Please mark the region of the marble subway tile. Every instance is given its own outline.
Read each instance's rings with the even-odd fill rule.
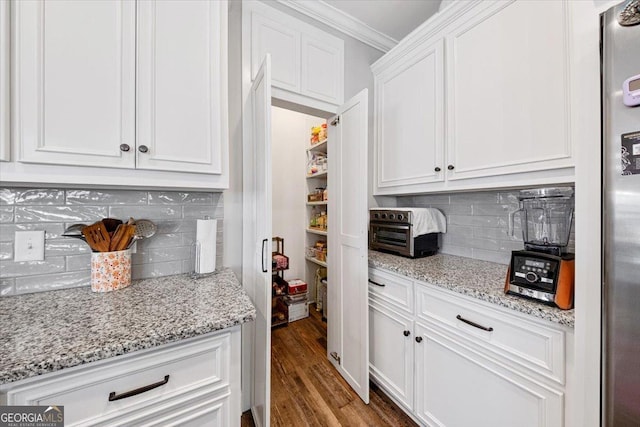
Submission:
[[[141,240],[137,242],[138,250],[145,251],[153,248],[174,247],[183,245],[182,233],[172,233],[170,234],[157,234],[147,239]]]
[[[218,193],[186,192],[149,192],[148,195],[149,205],[163,205],[167,204],[172,205],[214,205],[219,199]]]
[[[450,245],[441,247],[440,252],[446,254],[453,255],[470,258],[473,258],[473,253],[472,248],[465,246],[461,246]]]
[[[146,191],[121,190],[67,190],[66,201],[68,205],[128,205],[146,205],[148,200]]]
[[[12,260],[14,255],[13,242],[9,241],[7,242],[0,242],[0,260]]]
[[[14,208],[10,206],[3,206],[1,207],[0,208],[0,223],[12,223],[14,219]]]
[[[449,204],[445,205],[441,204],[432,204],[427,207],[438,209],[446,216],[451,215],[472,215],[472,205],[456,204]]]
[[[0,297],[15,295],[15,279],[13,278],[0,278]]]
[[[55,274],[40,275],[20,278],[16,278],[15,285],[16,294],[30,293],[86,286],[90,285],[90,271],[78,271],[76,272],[71,272]]]
[[[182,260],[173,261],[160,263],[150,263],[132,266],[132,278],[134,279],[148,278],[164,276],[174,275],[183,273],[182,266]]]
[[[413,202],[422,206],[434,204],[450,204],[450,195],[446,194],[437,194],[433,195],[420,195],[409,197],[413,199]],[[407,207],[411,207],[411,205],[406,205]],[[399,199],[403,198],[405,197],[399,197]]]
[[[506,220],[502,220],[496,216],[477,216],[455,215],[450,215],[448,218],[450,224],[455,225],[463,225],[477,227],[500,227],[506,224]]]
[[[16,190],[8,188],[0,188],[0,205],[15,205]]]
[[[195,233],[196,227],[196,222],[190,219],[186,221],[180,220],[167,220],[157,221],[156,224],[158,228],[157,233],[160,234],[181,233],[190,232]]]
[[[90,270],[91,262],[91,257],[90,253],[86,253],[88,254],[72,255],[66,256],[66,270],[69,271]]]
[[[23,224],[0,224],[0,241],[14,241],[16,231],[20,231],[45,230],[45,239],[54,239],[59,237],[64,231],[64,225],[59,223],[27,223]]]
[[[55,256],[73,255],[92,252],[87,243],[75,238],[63,238],[61,239],[49,240],[45,242],[45,257]]]
[[[31,206],[42,205],[64,205],[64,191],[55,189],[27,189],[25,190],[17,190],[14,199],[16,205],[27,205]]]
[[[207,206],[190,205],[183,207],[183,217],[186,219],[203,219],[207,216],[213,219],[222,218],[224,215],[224,211],[223,207]]]
[[[508,216],[509,213],[514,211],[518,209],[518,205],[508,204],[482,204],[474,203],[472,206],[473,215],[479,216],[490,215],[495,215]]]
[[[511,254],[508,252],[494,251],[490,250],[478,249],[474,248],[472,258],[478,259],[480,260],[493,262],[506,265],[509,264]],[[505,272],[506,275],[506,269]]]
[[[135,206],[130,205],[126,206],[109,206],[109,216],[113,218],[126,219],[130,217],[137,219],[144,219],[157,220],[182,218],[182,208],[179,206]]]
[[[20,262],[8,261],[0,261],[0,277],[16,277],[54,273],[60,272],[64,271],[65,265],[65,261],[64,257],[52,257],[41,261],[24,261]]]
[[[15,207],[15,223],[43,222],[94,222],[107,216],[108,211],[107,207],[101,206],[84,206],[80,207],[60,206],[31,206],[27,207]]]
[[[450,195],[450,203],[455,204],[459,203],[466,204],[473,203],[471,204],[482,203],[490,204],[498,202],[498,194],[495,192],[489,191],[491,192],[474,192],[458,193],[454,193]]]
[[[148,260],[151,263],[155,263],[168,262],[176,260],[185,260],[190,259],[191,253],[190,247],[183,246],[181,247],[163,248],[150,250]]]

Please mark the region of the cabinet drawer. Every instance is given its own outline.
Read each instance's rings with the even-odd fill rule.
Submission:
[[[369,269],[369,291],[371,296],[375,299],[379,299],[389,303],[408,312],[413,313],[414,311],[413,281],[404,277],[377,269]]]
[[[564,331],[500,311],[474,301],[467,300],[448,291],[444,291],[425,284],[416,284],[417,300],[417,319],[449,326],[452,331],[481,345],[488,350],[507,359],[505,363],[514,368],[518,366],[529,369],[558,383],[565,384],[565,335]]]
[[[25,405],[65,405],[65,425],[92,425],[105,419],[142,408],[150,403],[173,398],[191,390],[206,386],[210,390],[222,389],[229,385],[230,359],[230,333],[225,333],[220,335],[178,344],[172,344],[159,349],[144,351],[140,354],[126,355],[89,367],[65,370],[11,389],[7,394],[8,404]],[[116,396],[153,384],[159,384],[157,387],[130,397],[109,401],[110,395],[115,392]]]

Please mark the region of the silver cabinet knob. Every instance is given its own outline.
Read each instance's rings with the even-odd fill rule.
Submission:
[[[138,150],[142,153],[147,153],[149,150],[147,146],[145,145],[140,145],[138,148]]]
[[[119,146],[120,151],[125,152],[131,151],[130,150],[130,146],[127,144],[124,143]]]

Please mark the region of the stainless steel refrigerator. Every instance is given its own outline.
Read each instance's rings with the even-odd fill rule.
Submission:
[[[624,2],[601,15],[601,34],[603,181],[603,270],[602,405],[602,425],[608,427],[640,426],[640,104],[640,24],[640,1]]]

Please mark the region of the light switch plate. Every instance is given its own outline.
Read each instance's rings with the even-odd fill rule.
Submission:
[[[14,261],[18,262],[21,261],[35,261],[44,260],[44,254],[45,232],[44,230],[38,230],[34,231],[15,231],[14,257]]]

